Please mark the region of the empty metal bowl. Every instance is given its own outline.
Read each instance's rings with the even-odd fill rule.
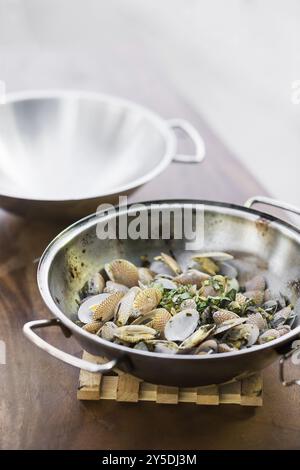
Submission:
[[[187,122],[179,119],[165,120],[154,113],[129,101],[97,93],[70,91],[42,92],[24,92],[8,95],[5,103],[0,105],[0,206],[8,210],[25,215],[78,217],[94,211],[100,202],[115,202],[117,196],[128,193],[139,186],[149,181],[165,169],[172,159],[183,162],[200,162],[204,157],[205,150],[203,142],[197,131]],[[177,142],[174,129],[180,128],[191,138],[195,145],[195,155],[176,155]]]

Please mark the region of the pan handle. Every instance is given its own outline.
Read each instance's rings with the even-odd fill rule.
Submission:
[[[47,352],[51,355],[64,362],[71,365],[89,372],[96,373],[103,373],[107,372],[111,370],[116,366],[119,361],[118,359],[114,359],[104,364],[97,364],[78,358],[60,350],[53,346],[48,343],[37,335],[34,331],[35,329],[48,327],[51,326],[60,326],[64,332],[65,327],[59,320],[55,319],[49,320],[43,320],[31,321],[27,323],[23,326],[23,331],[26,337],[37,346]],[[70,333],[67,335],[70,336]]]
[[[295,206],[291,205],[287,203],[272,199],[267,197],[261,196],[256,196],[247,200],[245,204],[244,204],[246,208],[251,208],[254,204],[259,203],[267,205],[281,209],[295,214],[300,215],[300,209]]]
[[[297,365],[300,365],[300,341],[298,340],[297,340],[293,342],[291,350],[285,354],[281,356],[279,363],[279,374],[282,385],[286,387],[294,385],[299,385],[300,387],[300,378],[298,379],[286,380],[285,375],[285,362],[291,358],[293,363]]]
[[[191,139],[195,146],[195,154],[193,155],[176,154],[172,160],[176,162],[187,163],[198,163],[202,162],[205,157],[205,153],[206,151],[204,142],[202,138],[194,126],[193,126],[187,121],[183,119],[171,119],[166,122],[173,131],[177,129],[183,131],[183,133]]]

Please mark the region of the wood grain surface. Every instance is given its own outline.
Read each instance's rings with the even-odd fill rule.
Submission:
[[[257,409],[226,405],[215,407],[197,407],[187,404],[183,406],[148,403],[119,403],[114,401],[80,402],[76,398],[79,371],[56,360],[34,346],[23,337],[22,326],[27,320],[47,318],[51,316],[41,300],[36,283],[37,260],[46,245],[59,230],[63,228],[64,223],[29,221],[1,212],[0,223],[0,339],[5,341],[7,350],[7,364],[0,366],[0,448],[5,449],[161,449],[230,449],[234,448],[261,449],[291,449],[300,448],[300,388],[284,389],[279,382],[277,363],[264,371],[264,407]],[[201,132],[207,145],[207,160],[200,165],[173,164],[160,176],[131,195],[131,201],[183,197],[202,198],[243,203],[248,197],[265,192],[223,145],[205,123],[187,104],[177,97],[170,101],[170,106],[163,106],[162,112],[168,117],[178,116],[189,119]],[[58,329],[41,333],[48,341],[65,350],[80,356],[83,352],[73,338],[66,340]]]

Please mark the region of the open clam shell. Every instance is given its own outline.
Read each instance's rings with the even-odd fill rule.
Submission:
[[[157,353],[168,354],[175,354],[179,351],[178,345],[174,342],[166,340],[150,340],[146,342],[149,350]]]
[[[104,299],[104,300],[95,307],[93,315],[93,320],[96,321],[102,321],[104,322],[112,319],[113,318],[115,309],[120,300],[124,295],[124,293],[122,292],[115,292],[111,294],[108,294],[108,297]]]
[[[184,285],[188,285],[190,284],[198,286],[196,287],[201,287],[203,281],[209,279],[210,275],[206,273],[204,273],[196,269],[190,269],[185,272],[175,277],[174,280],[176,283]]]
[[[123,284],[117,283],[113,281],[108,280],[104,289],[104,292],[107,293],[122,292],[125,294],[128,292],[129,288]]]
[[[132,314],[134,301],[136,297],[141,290],[140,288],[135,286],[130,289],[129,290],[121,299],[118,304],[116,308],[115,318],[117,326],[123,326],[127,323],[129,318]]]
[[[162,293],[160,289],[156,287],[150,287],[140,291],[136,296],[134,300],[133,305],[132,311],[133,316],[143,315],[147,313],[156,308],[160,301],[162,297]]]
[[[245,322],[246,322],[247,318],[238,318],[236,319],[226,320],[218,326],[217,327],[214,332],[214,335],[218,335],[219,334],[224,333],[229,330]]]
[[[80,306],[77,314],[80,321],[85,324],[90,323],[93,321],[93,317],[94,311],[93,313],[92,307],[95,307],[100,304],[108,298],[110,294],[104,293],[102,293],[97,295],[87,298]]]
[[[170,271],[177,275],[181,273],[182,272],[181,268],[175,259],[171,256],[167,254],[162,252],[160,255],[154,258],[156,261],[160,261],[164,263],[168,268]]]
[[[114,337],[118,338],[124,342],[133,343],[137,343],[141,341],[145,341],[149,340],[154,339],[157,333],[154,329],[147,326],[141,325],[128,325],[126,326],[118,327],[114,333]]]
[[[220,325],[226,321],[231,320],[235,320],[241,318],[237,314],[228,310],[224,309],[221,309],[216,311],[212,314],[214,322],[216,325]]]
[[[164,335],[167,340],[172,341],[182,341],[189,337],[195,330],[199,321],[199,313],[195,310],[191,309],[187,309],[180,312],[175,315],[166,323],[164,331]]]
[[[182,351],[191,349],[197,346],[202,342],[209,336],[212,334],[216,327],[215,325],[204,325],[199,328],[191,335],[180,344],[179,349],[180,350]]]

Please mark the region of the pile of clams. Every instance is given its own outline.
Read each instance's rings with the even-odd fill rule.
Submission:
[[[263,276],[258,274],[249,279],[243,280],[234,264],[232,255],[220,252],[210,252],[193,255],[189,261],[187,269],[183,270],[174,257],[163,252],[145,267],[138,267],[126,259],[116,259],[105,265],[104,269],[96,273],[88,280],[79,293],[78,324],[89,333],[98,335],[105,340],[142,350],[165,354],[192,354],[199,355],[231,352],[271,341],[289,332],[294,318],[293,308],[285,297],[273,298]]]

